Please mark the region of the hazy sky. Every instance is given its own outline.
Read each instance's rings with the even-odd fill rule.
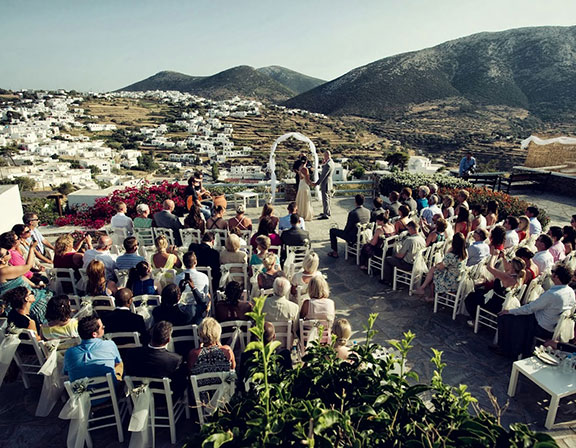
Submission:
[[[193,75],[210,75],[238,65],[264,66],[279,65],[322,79],[331,80],[354,68],[391,55],[432,46],[448,40],[483,31],[496,31],[519,27],[551,25],[568,26],[576,24],[576,0],[323,0],[257,1],[245,0],[0,0],[0,88],[54,89],[58,88],[99,91],[115,90],[164,70],[171,70]]]

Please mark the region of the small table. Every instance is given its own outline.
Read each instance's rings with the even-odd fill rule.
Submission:
[[[255,198],[256,206],[258,209],[259,205],[259,198],[258,193],[250,191],[241,191],[243,192],[238,192],[234,193],[234,205],[236,208],[238,199],[242,199],[245,209],[247,205],[247,201],[251,198]]]
[[[559,367],[547,365],[534,356],[529,358],[514,362],[510,378],[508,393],[509,397],[514,397],[516,391],[518,379],[518,374],[521,373],[549,394],[551,395],[550,403],[545,425],[548,430],[551,430],[554,424],[560,399],[576,393],[576,372],[566,373],[562,372]]]

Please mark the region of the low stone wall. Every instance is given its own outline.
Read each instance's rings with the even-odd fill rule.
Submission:
[[[544,190],[553,193],[561,195],[574,196],[576,189],[576,176],[552,172]],[[516,166],[514,169],[515,172],[522,172],[547,173],[551,171],[545,170],[534,168]]]

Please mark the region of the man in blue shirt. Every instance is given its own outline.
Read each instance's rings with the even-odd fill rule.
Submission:
[[[465,177],[471,174],[475,171],[476,167],[476,161],[471,152],[467,152],[465,157],[461,159],[459,167],[459,173],[460,177]]]
[[[104,326],[98,315],[94,314],[83,318],[78,322],[78,331],[79,335],[82,340],[79,345],[68,349],[65,354],[64,361],[64,374],[68,375],[71,381],[87,377],[93,377],[106,376],[107,373],[114,373],[113,378],[118,379],[122,379],[123,369],[123,363],[116,345],[113,341],[103,340],[104,330]]]
[[[279,230],[281,231],[286,230],[291,228],[290,219],[291,215],[297,213],[298,211],[297,205],[295,201],[293,201],[288,204],[287,210],[288,208],[288,215],[279,218]],[[305,227],[305,222],[303,218],[300,218],[299,226],[302,230],[306,230]]]
[[[146,261],[145,258],[137,254],[137,252],[139,245],[138,240],[134,237],[129,237],[124,240],[123,245],[126,252],[120,256],[116,260],[116,269],[121,270],[128,270],[136,266],[139,262]]]

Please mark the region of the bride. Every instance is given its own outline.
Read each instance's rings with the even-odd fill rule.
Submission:
[[[311,203],[311,191],[310,187],[315,185],[310,179],[310,174],[308,168],[306,167],[307,159],[303,156],[301,167],[299,171],[299,178],[300,178],[296,200],[299,215],[306,221],[311,221],[313,217],[313,211]]]

